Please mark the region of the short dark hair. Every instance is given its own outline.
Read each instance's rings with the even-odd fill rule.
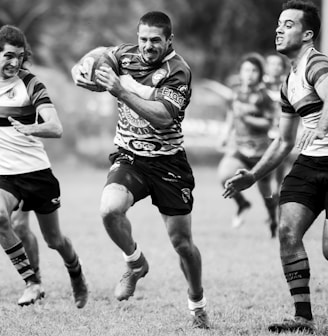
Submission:
[[[290,0],[283,4],[282,10],[293,9],[295,9],[303,11],[302,26],[303,24],[304,29],[309,29],[313,31],[313,41],[314,39],[315,41],[319,34],[321,25],[321,21],[318,8],[313,2],[305,0]]]
[[[141,17],[139,21],[138,28],[142,24],[150,26],[154,26],[163,29],[163,33],[166,38],[168,39],[172,34],[172,24],[170,18],[165,13],[158,11],[152,11],[145,14]]]
[[[262,56],[258,53],[254,52],[252,52],[243,56],[239,64],[239,69],[245,62],[249,62],[258,68],[259,74],[259,81],[261,81],[263,80],[264,70],[264,60]]]
[[[0,51],[4,50],[5,43],[16,47],[22,48],[20,47],[24,48],[24,56],[23,63],[29,60],[30,57],[32,53],[24,33],[18,28],[14,26],[10,25],[5,25],[0,28]]]

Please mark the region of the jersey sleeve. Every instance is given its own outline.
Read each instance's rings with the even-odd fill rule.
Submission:
[[[35,75],[30,73],[26,73],[24,77],[22,79],[26,87],[27,93],[29,97],[32,106],[33,105],[37,111],[42,107],[52,107],[54,106],[48,94],[47,90],[45,86]]]
[[[319,53],[315,53],[309,56],[306,73],[306,77],[309,84],[315,87],[321,83],[322,81],[328,77],[328,57],[323,54]]]
[[[181,121],[184,117],[184,112],[190,101],[191,93],[191,74],[189,68],[185,67],[186,68],[181,67],[167,76],[160,84],[160,86],[156,89],[155,94],[155,100],[162,102],[171,115],[173,119]]]

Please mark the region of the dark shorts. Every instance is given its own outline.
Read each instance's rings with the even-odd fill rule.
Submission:
[[[192,191],[195,185],[193,174],[185,153],[181,151],[174,155],[151,158],[138,156],[130,152],[124,150],[120,150],[109,157],[112,165],[108,174],[106,185],[113,183],[117,183],[125,186],[134,195],[134,203],[150,195],[153,203],[159,210],[163,214],[172,216],[179,215],[184,215],[191,212],[193,204],[193,200]]]
[[[282,185],[280,196],[280,204],[286,204],[284,203],[294,202],[302,204],[311,209],[314,214],[318,216],[322,210],[326,209],[326,213],[328,209],[328,157],[311,157],[303,155],[299,155],[290,172],[285,178]]]
[[[257,163],[262,158],[260,157],[248,157],[244,155],[238,151],[235,151],[232,156],[237,159],[244,164],[247,169],[247,170],[251,170]],[[271,175],[269,174],[260,179],[262,180],[260,181],[268,181],[271,179]]]
[[[60,207],[60,190],[59,183],[53,174],[51,168],[29,173],[13,175],[0,175],[0,188],[12,194],[17,198],[19,202],[22,200],[24,201],[22,211],[28,211],[33,210],[38,213],[43,214],[51,213]]]

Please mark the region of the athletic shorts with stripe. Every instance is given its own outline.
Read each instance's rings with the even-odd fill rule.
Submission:
[[[60,189],[59,182],[53,174],[51,168],[28,173],[13,175],[0,175],[0,189],[5,190],[15,196],[19,202],[23,199],[23,211],[28,211],[33,210],[38,213],[43,214],[51,213],[60,207]]]
[[[119,151],[110,155],[110,160],[112,164],[107,177],[106,185],[113,183],[117,183],[126,187],[133,195],[135,203],[148,196],[151,196],[153,205],[157,206],[161,214],[172,216],[189,214],[193,206],[193,198],[192,191],[195,185],[193,173],[184,151],[180,151],[175,155],[155,157],[144,157],[136,155],[123,149],[119,149]]]

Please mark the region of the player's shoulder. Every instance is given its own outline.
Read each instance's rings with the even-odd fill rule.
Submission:
[[[308,65],[309,63],[318,62],[328,62],[328,56],[323,53],[319,51],[314,48],[312,48],[308,56]]]
[[[40,83],[40,82],[35,74],[26,69],[20,69],[18,73],[18,77],[23,81],[26,86],[32,83]]]
[[[162,62],[164,66],[166,66],[171,76],[178,75],[176,74],[182,75],[188,79],[192,78],[191,77],[191,69],[187,62],[185,60],[181,55],[177,53],[174,50],[164,58],[163,62]]]

